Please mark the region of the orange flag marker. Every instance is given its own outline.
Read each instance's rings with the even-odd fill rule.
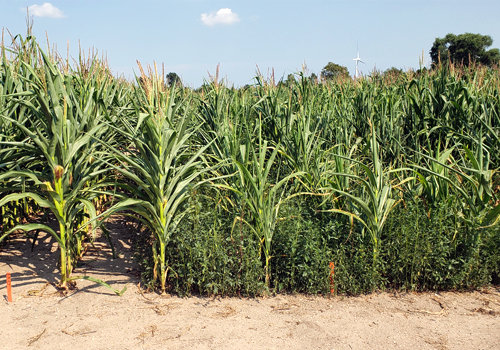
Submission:
[[[11,279],[11,275],[10,273],[6,273],[7,292],[7,296],[8,302],[12,302],[12,296]]]
[[[334,263],[332,262],[329,263],[330,270],[330,274],[329,279],[330,277],[331,294],[334,294]]]

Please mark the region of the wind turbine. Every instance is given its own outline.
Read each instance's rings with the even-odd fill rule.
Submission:
[[[360,62],[364,64],[366,64],[360,59],[359,54],[359,50],[358,48],[357,58],[356,58],[352,60],[356,61],[356,67],[355,74],[355,78],[359,78],[359,76],[358,63]]]

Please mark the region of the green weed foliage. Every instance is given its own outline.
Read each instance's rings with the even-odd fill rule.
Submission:
[[[134,250],[146,285],[163,293],[254,296],[271,293],[356,294],[380,290],[456,290],[478,288],[500,281],[499,181],[500,150],[500,70],[478,66],[445,66],[393,74],[376,73],[360,79],[345,78],[320,82],[299,71],[294,81],[286,83],[258,74],[253,85],[237,90],[215,75],[197,91],[178,84],[169,87],[157,65],[139,67],[141,74],[134,83],[112,76],[104,60],[82,55],[73,67],[54,53],[44,53],[32,36],[12,38],[11,45],[2,46],[0,73],[0,244],[16,231],[36,240],[41,230],[50,233],[60,246],[61,287],[68,288],[74,266],[99,228],[107,235],[106,220],[119,213],[136,224],[138,237]],[[60,230],[52,230],[47,224],[52,217]]]

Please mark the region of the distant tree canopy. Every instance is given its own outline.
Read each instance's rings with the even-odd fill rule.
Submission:
[[[403,73],[404,73],[402,69],[399,69],[395,67],[391,67],[383,72],[384,75],[399,75]]]
[[[168,86],[172,86],[174,84],[182,85],[181,81],[178,75],[174,72],[171,72],[166,75],[166,82]]]
[[[296,79],[294,75],[295,74],[288,74],[287,78],[284,83],[289,86],[293,85],[296,81]]]
[[[338,78],[347,77],[349,76],[349,72],[347,68],[343,66],[330,62],[322,69],[321,74],[322,77],[327,80],[330,80]]]
[[[289,86],[289,87],[293,85],[296,81],[295,75],[290,73],[286,78],[286,80],[283,76],[278,83],[278,85],[285,86]]]
[[[499,49],[494,49],[486,50],[493,42],[492,38],[487,35],[476,34],[468,33],[456,35],[450,33],[443,38],[436,38],[434,43],[430,51],[431,58],[434,65],[438,65],[439,61],[444,62],[451,61],[452,63],[461,64],[468,66],[473,62],[480,63],[489,66],[500,63],[500,53]]]

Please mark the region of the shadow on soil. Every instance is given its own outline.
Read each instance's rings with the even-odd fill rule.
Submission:
[[[13,289],[24,290],[28,289],[34,293],[38,292],[39,288],[47,283],[55,285],[60,282],[60,273],[58,265],[60,253],[57,243],[51,235],[41,232],[34,244],[32,240],[21,234],[12,235],[8,241],[4,243],[0,250],[0,293],[6,297],[6,273],[10,271]],[[106,237],[98,230],[94,244],[86,243],[86,252],[72,272],[72,276],[89,276],[102,280],[115,288],[122,289],[125,284],[130,283],[137,284],[140,280],[140,275],[137,265],[132,259],[134,243],[137,238],[135,225],[121,216],[113,216],[106,225],[109,231],[110,237],[115,249],[116,258],[114,260],[111,248]],[[77,292],[106,293],[114,293],[91,281],[77,280]],[[55,222],[51,222],[49,226],[56,230],[57,226]]]

